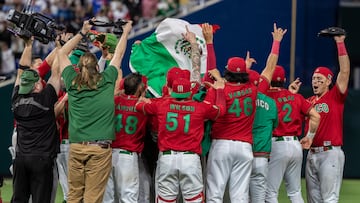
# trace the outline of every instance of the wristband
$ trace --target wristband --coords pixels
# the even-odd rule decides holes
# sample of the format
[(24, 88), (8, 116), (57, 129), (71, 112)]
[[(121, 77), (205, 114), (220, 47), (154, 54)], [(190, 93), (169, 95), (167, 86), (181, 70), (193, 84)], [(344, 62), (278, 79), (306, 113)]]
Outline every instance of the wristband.
[(272, 46), (271, 53), (277, 55), (279, 54), (280, 42), (281, 41), (274, 40)]
[(343, 42), (337, 42), (339, 43), (335, 43), (337, 44), (338, 54), (339, 56), (348, 55), (347, 52), (345, 45), (345, 43)]
[(86, 38), (86, 34), (83, 34), (81, 31), (81, 29), (78, 33), (83, 37), (81, 38)]
[(309, 131), (306, 136), (312, 139), (314, 138), (315, 135), (316, 134)]
[(24, 71), (30, 69), (30, 67), (28, 66), (19, 65), (19, 69), (20, 69)]

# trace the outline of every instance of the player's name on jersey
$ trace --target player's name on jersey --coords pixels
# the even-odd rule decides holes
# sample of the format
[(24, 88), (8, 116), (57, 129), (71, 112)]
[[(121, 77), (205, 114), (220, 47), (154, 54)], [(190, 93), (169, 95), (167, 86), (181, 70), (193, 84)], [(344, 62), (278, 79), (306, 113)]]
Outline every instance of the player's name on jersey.
[(288, 95), (290, 96), (282, 97), (277, 98), (278, 102), (283, 102), (294, 101), (295, 99), (293, 95)]
[(250, 88), (246, 88), (248, 89), (245, 89), (229, 93), (228, 95), (230, 98), (231, 99), (235, 97), (240, 97), (245, 95), (252, 94), (252, 89)]
[(174, 104), (170, 104), (170, 110), (175, 110), (184, 111), (193, 112), (195, 111), (195, 107), (193, 106), (184, 105)]
[(136, 112), (136, 110), (134, 106), (126, 106), (122, 105), (118, 104), (120, 105), (116, 105), (116, 109), (119, 110), (130, 112)]
[(269, 104), (265, 101), (260, 99), (256, 99), (256, 106), (259, 107), (260, 107), (266, 110), (269, 110)]

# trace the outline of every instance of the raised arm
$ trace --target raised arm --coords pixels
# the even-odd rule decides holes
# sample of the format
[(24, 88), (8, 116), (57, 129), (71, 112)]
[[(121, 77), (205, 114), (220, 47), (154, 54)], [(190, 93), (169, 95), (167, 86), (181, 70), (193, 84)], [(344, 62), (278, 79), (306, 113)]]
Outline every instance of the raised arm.
[(349, 78), (350, 74), (350, 62), (349, 57), (347, 53), (346, 47), (344, 42), (345, 38), (345, 36), (343, 35), (341, 36), (335, 36), (334, 39), (336, 42), (338, 53), (338, 57), (340, 69), (339, 73), (337, 77), (336, 83), (341, 93), (345, 93), (348, 87)]
[(123, 32), (117, 44), (115, 49), (114, 54), (109, 64), (110, 65), (114, 66), (118, 71), (118, 80), (116, 81), (120, 81), (122, 77), (122, 71), (120, 67), (124, 54), (125, 53), (127, 44), (128, 36), (132, 28), (132, 21), (128, 21), (124, 26), (123, 24)]
[(31, 64), (32, 53), (33, 37), (29, 38), (31, 39), (24, 39), (25, 45), (25, 47), (19, 61), (19, 67), (17, 71), (17, 75), (16, 80), (14, 86), (15, 86), (19, 85), (20, 81), (20, 77), (22, 73), (25, 69), (30, 68)]
[(277, 64), (278, 60), (279, 53), (280, 43), (283, 38), (283, 37), (287, 31), (287, 29), (283, 30), (282, 28), (277, 28), (276, 23), (274, 23), (274, 30), (272, 33), (273, 39), (272, 48), (267, 60), (266, 65), (266, 66), (262, 72), (261, 75), (267, 79), (269, 81), (271, 81), (273, 73)]
[[(86, 37), (86, 35), (89, 31), (91, 29), (92, 25), (90, 25), (89, 20), (85, 20), (87, 21), (84, 21), (83, 26), (79, 33), (78, 33), (63, 45), (62, 48), (60, 48), (57, 54), (58, 57), (57, 57), (60, 67), (60, 75), (66, 67), (70, 65), (72, 65), (70, 59), (69, 61), (68, 55), (78, 44), (83, 37)], [(94, 20), (96, 19), (91, 19)]]
[(190, 31), (186, 25), (186, 32), (187, 33), (183, 34), (184, 39), (188, 41), (190, 43), (191, 49), (191, 58), (192, 62), (191, 73), (190, 81), (199, 83), (200, 84), (201, 84), (200, 67), (200, 52), (199, 47), (196, 40), (196, 34)]
[[(61, 74), (59, 68), (60, 68), (59, 65), (58, 57), (55, 57), (55, 58), (52, 64), (51, 65), (51, 74), (47, 82), (47, 83), (52, 85), (54, 88), (56, 92), (56, 94), (58, 94), (60, 89), (61, 83)], [(60, 46), (59, 42), (57, 42), (57, 46), (54, 50), (54, 54), (57, 54), (60, 48)]]
[(205, 42), (206, 40), (207, 56), (206, 73), (204, 77), (204, 81), (213, 83), (213, 79), (210, 75), (210, 71), (216, 69), (216, 57), (213, 42), (213, 34), (214, 36), (213, 29), (213, 25), (212, 27), (209, 23), (206, 23), (202, 24), (202, 32), (204, 36)]

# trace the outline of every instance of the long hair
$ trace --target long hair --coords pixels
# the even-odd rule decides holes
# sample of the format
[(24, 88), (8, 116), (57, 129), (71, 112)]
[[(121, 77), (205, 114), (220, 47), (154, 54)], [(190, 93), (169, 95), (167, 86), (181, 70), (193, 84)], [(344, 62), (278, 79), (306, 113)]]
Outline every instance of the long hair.
[(245, 83), (249, 81), (249, 74), (247, 73), (234, 73), (229, 71), (225, 69), (224, 72), (224, 77), (228, 82), (239, 83)]
[(81, 56), (79, 60), (78, 67), (80, 70), (80, 72), (75, 78), (72, 82), (72, 85), (76, 85), (77, 86), (77, 90), (79, 91), (84, 87), (88, 88), (92, 90), (97, 89), (97, 85), (98, 83), (102, 78), (101, 74), (98, 72), (97, 67), (97, 63), (98, 63), (97, 59), (95, 55), (89, 52), (87, 52), (82, 56)]

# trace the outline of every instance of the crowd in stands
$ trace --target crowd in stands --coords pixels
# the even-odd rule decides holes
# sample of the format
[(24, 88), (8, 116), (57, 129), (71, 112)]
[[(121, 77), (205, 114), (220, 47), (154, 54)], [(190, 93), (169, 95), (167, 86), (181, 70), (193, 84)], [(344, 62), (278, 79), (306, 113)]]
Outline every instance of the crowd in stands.
[[(119, 19), (128, 20), (132, 20), (134, 25), (147, 22), (155, 18), (161, 19), (167, 17), (175, 15), (183, 10), (185, 5), (193, 4), (202, 0), (32, 0), (2, 0), (0, 3), (0, 48), (1, 52), (0, 57), (0, 81), (11, 78), (14, 76), (21, 53), (24, 47), (22, 40), (16, 38), (11, 32), (6, 29), (9, 24), (6, 18), (10, 9), (14, 9), (20, 11), (24, 11), (24, 7), (31, 1), (31, 12), (35, 13), (38, 12), (50, 17), (58, 24), (65, 25), (68, 32), (76, 33), (81, 28), (83, 20), (95, 16), (97, 20), (108, 22), (115, 22)], [(54, 47), (53, 43), (46, 44), (38, 43), (34, 47), (33, 53), (42, 57), (47, 55)], [(102, 32), (106, 32), (110, 31), (111, 27), (97, 27), (98, 31)]]

